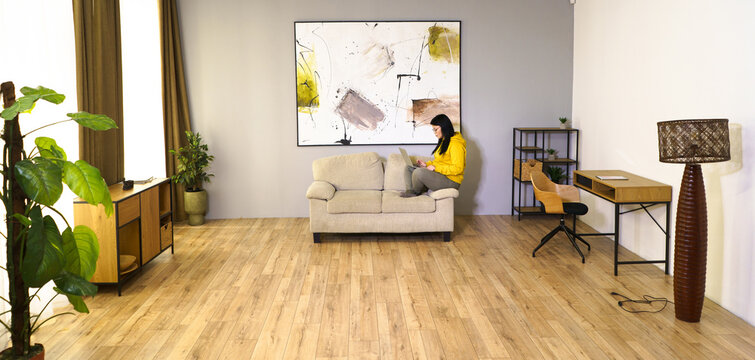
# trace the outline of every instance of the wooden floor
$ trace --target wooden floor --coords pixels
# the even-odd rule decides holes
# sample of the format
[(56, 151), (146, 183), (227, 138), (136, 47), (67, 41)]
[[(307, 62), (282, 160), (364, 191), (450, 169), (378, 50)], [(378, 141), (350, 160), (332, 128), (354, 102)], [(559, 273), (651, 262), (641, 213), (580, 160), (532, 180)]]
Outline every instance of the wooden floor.
[[(622, 265), (618, 278), (612, 275), (612, 241), (595, 237), (585, 265), (561, 234), (531, 258), (531, 252), (541, 237), (557, 223), (557, 218), (545, 217), (476, 216), (458, 217), (452, 243), (442, 243), (440, 235), (324, 235), (322, 244), (313, 245), (307, 219), (243, 219), (211, 221), (200, 227), (175, 226), (175, 254), (163, 253), (126, 285), (120, 298), (113, 287), (102, 287), (99, 295), (88, 301), (92, 314), (60, 317), (46, 324), (32, 339), (45, 345), (48, 359), (376, 359), (572, 359), (722, 359), (755, 358), (755, 328), (706, 299), (701, 323), (691, 324), (675, 320), (672, 304), (660, 313), (631, 314), (620, 309), (612, 290), (636, 298), (644, 294), (672, 298), (672, 279), (653, 265)], [(622, 258), (635, 257), (624, 250)]]

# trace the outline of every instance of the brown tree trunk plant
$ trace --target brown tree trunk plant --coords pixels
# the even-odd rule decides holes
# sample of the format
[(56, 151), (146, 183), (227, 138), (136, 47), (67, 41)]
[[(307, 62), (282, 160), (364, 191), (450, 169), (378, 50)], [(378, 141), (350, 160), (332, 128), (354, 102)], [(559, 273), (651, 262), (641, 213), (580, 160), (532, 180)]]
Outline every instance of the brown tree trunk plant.
[[(17, 181), (14, 181), (14, 168), (16, 163), (22, 160), (23, 140), (19, 126), (18, 115), (12, 121), (5, 120), (2, 138), (6, 145), (4, 153), (5, 158), (3, 172), (4, 179), (3, 189), (12, 203), (13, 213), (6, 213), (8, 250), (7, 259), (7, 271), (9, 279), (9, 300), (11, 308), (11, 323), (10, 328), (12, 346), (15, 355), (21, 356), (29, 351), (29, 342), (23, 339), (30, 336), (30, 324), (28, 320), (30, 313), (29, 305), (27, 301), (29, 287), (25, 284), (20, 271), (12, 271), (21, 268), (21, 258), (22, 244), (18, 241), (22, 226), (12, 215), (16, 213), (24, 214), (28, 199)], [(12, 82), (6, 82), (1, 85), (4, 107), (8, 108), (15, 103), (15, 89)]]

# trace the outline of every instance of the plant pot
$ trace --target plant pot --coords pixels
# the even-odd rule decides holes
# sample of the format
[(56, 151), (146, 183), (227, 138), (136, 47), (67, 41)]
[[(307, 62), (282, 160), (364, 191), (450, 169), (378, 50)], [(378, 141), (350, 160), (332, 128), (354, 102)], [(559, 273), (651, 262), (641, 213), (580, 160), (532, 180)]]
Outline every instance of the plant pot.
[(547, 158), (547, 159), (552, 161), (556, 159), (555, 155), (553, 154), (549, 154)]
[(560, 129), (567, 129), (568, 127), (566, 123), (562, 123), (561, 125), (560, 123)]
[(207, 206), (207, 194), (205, 190), (202, 190), (193, 192), (184, 191), (184, 201), (185, 211), (188, 215), (188, 224), (194, 226), (203, 224)]
[[(45, 356), (45, 352), (44, 348), (42, 344), (37, 343), (31, 346), (29, 356), (30, 357), (24, 358), (30, 360), (44, 360)], [(0, 352), (0, 359), (13, 359), (17, 358), (12, 355), (12, 348), (8, 348)]]

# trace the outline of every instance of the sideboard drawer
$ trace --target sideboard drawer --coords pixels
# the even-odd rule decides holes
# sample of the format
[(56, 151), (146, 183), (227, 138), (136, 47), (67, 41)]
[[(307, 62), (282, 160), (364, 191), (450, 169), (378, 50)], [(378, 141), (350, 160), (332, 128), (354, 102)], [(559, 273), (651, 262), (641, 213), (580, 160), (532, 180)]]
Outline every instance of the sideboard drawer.
[(134, 196), (122, 201), (117, 205), (118, 211), (118, 227), (122, 226), (135, 219), (140, 215), (140, 196)]

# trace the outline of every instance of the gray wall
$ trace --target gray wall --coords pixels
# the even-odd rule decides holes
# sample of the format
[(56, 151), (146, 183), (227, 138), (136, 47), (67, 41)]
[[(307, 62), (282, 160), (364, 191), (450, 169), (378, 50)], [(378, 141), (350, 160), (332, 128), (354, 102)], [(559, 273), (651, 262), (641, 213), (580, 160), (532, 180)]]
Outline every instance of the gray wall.
[[(271, 217), (307, 217), (309, 206), (303, 194), (312, 180), (311, 162), (317, 158), (339, 154), (374, 151), (385, 157), (396, 150), (396, 146), (362, 146), (296, 147), (296, 133), (293, 21), (301, 20), (462, 20), (462, 132), (468, 143), (467, 168), (456, 210), (458, 214), (510, 214), (511, 180), (511, 128), (518, 126), (556, 126), (558, 116), (570, 116), (572, 97), (573, 9), (567, 0), (405, 1), (318, 0), (304, 1), (183, 0), (178, 2), (193, 129), (202, 133), (216, 159), (212, 167), (215, 177), (207, 187), (210, 200), (208, 218)], [(410, 153), (429, 154), (433, 146), (406, 146)]]

